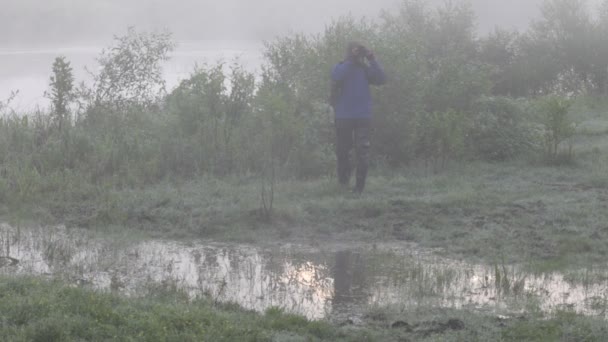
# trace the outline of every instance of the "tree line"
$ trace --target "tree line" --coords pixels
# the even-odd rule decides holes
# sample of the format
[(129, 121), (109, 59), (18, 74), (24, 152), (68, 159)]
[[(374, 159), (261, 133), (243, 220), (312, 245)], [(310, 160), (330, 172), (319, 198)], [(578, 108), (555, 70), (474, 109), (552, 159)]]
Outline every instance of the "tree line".
[(191, 179), (205, 175), (259, 175), (272, 178), (313, 178), (333, 173), (333, 118), (327, 102), (329, 91), (329, 70), (342, 59), (347, 41), (359, 40), (373, 49), (389, 74), (389, 83), (375, 92), (374, 151), (376, 165), (398, 165), (423, 162), (432, 170), (444, 168), (453, 160), (504, 160), (526, 156), (553, 162), (572, 153), (563, 143), (574, 134), (574, 124), (569, 116), (573, 99), (580, 95), (605, 96), (608, 86), (608, 0), (601, 6), (598, 17), (587, 12), (584, 0), (547, 0), (542, 6), (542, 16), (524, 32), (497, 29), (487, 36), (477, 36), (473, 10), (465, 4), (448, 4), (437, 9), (428, 9), (422, 1), (404, 0), (398, 12), (386, 13), (373, 20), (345, 17), (330, 23), (320, 35), (291, 34), (266, 43), (261, 74), (254, 74), (235, 61), (201, 65), (174, 89), (166, 89), (161, 68), (174, 46), (170, 33), (146, 33), (130, 29), (101, 54), (90, 84), (76, 84), (68, 59), (59, 56), (52, 67), (53, 73), (47, 94), (52, 104), (49, 112), (11, 115), (9, 104), (0, 102), (0, 194), (17, 194), (26, 198), (42, 191), (60, 190), (73, 183), (85, 187), (107, 185), (122, 187), (139, 186), (167, 179)]

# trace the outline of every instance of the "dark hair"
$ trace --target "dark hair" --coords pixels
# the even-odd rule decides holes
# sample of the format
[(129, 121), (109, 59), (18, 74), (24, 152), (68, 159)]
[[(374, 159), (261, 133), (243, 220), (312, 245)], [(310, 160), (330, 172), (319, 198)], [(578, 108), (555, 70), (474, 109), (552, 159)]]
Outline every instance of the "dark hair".
[(352, 54), (352, 50), (356, 48), (364, 49), (364, 46), (360, 43), (355, 41), (351, 41), (347, 44), (346, 53), (346, 58), (352, 57), (351, 56)]

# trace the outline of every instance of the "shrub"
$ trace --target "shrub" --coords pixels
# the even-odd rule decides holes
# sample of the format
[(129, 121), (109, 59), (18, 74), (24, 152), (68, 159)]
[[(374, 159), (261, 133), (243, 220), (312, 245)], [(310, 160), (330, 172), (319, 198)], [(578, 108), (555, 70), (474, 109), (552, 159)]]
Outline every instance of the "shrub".
[(469, 125), (469, 121), (464, 113), (451, 110), (443, 112), (425, 113), (418, 114), (416, 118), (416, 147), (417, 155), (424, 160), (427, 166), (430, 162), (434, 170), (445, 167), (448, 161), (462, 157), (464, 150), (465, 135), (468, 130)]
[(531, 126), (530, 120), (526, 116), (526, 112), (523, 105), (515, 100), (503, 97), (484, 97), (476, 102), (473, 109), (472, 124), (467, 139), (468, 148), (475, 157), (487, 160), (500, 161), (510, 159), (529, 151), (536, 149), (539, 144)]
[(566, 98), (555, 96), (548, 96), (538, 100), (536, 107), (543, 130), (543, 140), (545, 156), (548, 160), (554, 162), (560, 159), (560, 154), (568, 159), (573, 156), (572, 145), (570, 145), (568, 151), (563, 154), (559, 153), (561, 145), (573, 136), (576, 131), (576, 125), (569, 115), (569, 111), (573, 101)]

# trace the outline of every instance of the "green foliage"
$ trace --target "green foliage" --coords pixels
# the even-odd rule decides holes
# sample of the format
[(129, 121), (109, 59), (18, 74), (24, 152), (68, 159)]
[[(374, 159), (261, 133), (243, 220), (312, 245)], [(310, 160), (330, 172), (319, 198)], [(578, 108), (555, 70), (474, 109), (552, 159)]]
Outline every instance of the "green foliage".
[(98, 59), (99, 69), (97, 73), (91, 72), (94, 84), (90, 87), (84, 86), (81, 90), (81, 95), (88, 118), (92, 115), (103, 115), (102, 111), (124, 111), (133, 107), (139, 107), (148, 108), (158, 103), (165, 90), (165, 83), (161, 68), (161, 63), (167, 60), (169, 52), (173, 49), (174, 45), (168, 32), (156, 33), (141, 33), (130, 27), (125, 35), (115, 37), (115, 44), (102, 51), (101, 55)]
[[(549, 96), (539, 100), (538, 106), (541, 122), (543, 126), (543, 134), (545, 151), (545, 155), (549, 161), (556, 161), (560, 155), (560, 145), (572, 137), (576, 131), (576, 125), (570, 118), (569, 111), (572, 104), (571, 100), (566, 99), (554, 96)], [(570, 145), (565, 157), (571, 158), (573, 153), (572, 149), (572, 145)]]
[(486, 160), (508, 160), (523, 154), (535, 151), (540, 144), (536, 135), (522, 103), (508, 98), (500, 97), (484, 97), (475, 103), (473, 111), (472, 124), (467, 137), (467, 144), (474, 156)]
[[(206, 68), (197, 68), (189, 79), (184, 80), (167, 98), (168, 107), (174, 127), (172, 128), (174, 136), (169, 143), (170, 153), (166, 156), (172, 159), (173, 171), (180, 172), (184, 174), (201, 174), (205, 172), (214, 172), (223, 173), (229, 171), (222, 167), (222, 160), (228, 150), (232, 148), (230, 141), (234, 119), (228, 117), (226, 106), (228, 99), (225, 86), (226, 78), (223, 69), (223, 64), (220, 63), (214, 66)], [(250, 97), (251, 92), (243, 96)]]
[(599, 324), (595, 322), (586, 321), (575, 313), (567, 311), (560, 311), (555, 314), (555, 317), (549, 320), (524, 320), (517, 322), (511, 326), (502, 333), (502, 340), (507, 341), (573, 341), (601, 341), (605, 339), (602, 335), (606, 328), (604, 324)]
[(430, 162), (435, 170), (445, 168), (447, 161), (456, 159), (462, 156), (464, 152), (465, 135), (468, 130), (469, 122), (466, 117), (462, 112), (458, 112), (451, 110), (444, 112), (422, 113), (417, 116), (416, 125), (417, 136), (416, 147), (418, 148), (417, 155), (424, 159), (426, 163)]
[[(466, 341), (604, 341), (606, 337), (606, 323), (599, 318), (586, 317), (567, 311), (560, 311), (548, 317), (529, 315), (507, 318), (485, 317), (477, 313), (465, 310), (455, 310), (419, 307), (414, 310), (376, 308), (374, 319), (369, 318), (360, 326), (338, 326), (325, 321), (309, 321), (303, 317), (285, 313), (278, 309), (269, 309), (263, 314), (247, 311), (234, 305), (218, 305), (205, 298), (189, 301), (183, 293), (170, 289), (154, 289), (144, 298), (124, 298), (111, 294), (97, 293), (87, 289), (71, 287), (56, 281), (47, 281), (34, 278), (4, 279), (0, 280), (0, 335), (7, 341), (91, 341), (117, 340), (138, 341), (358, 341), (392, 341), (415, 340)], [(456, 330), (436, 328), (438, 321), (446, 321), (450, 317), (458, 317), (458, 321), (463, 323), (465, 328)], [(408, 322), (419, 327), (413, 330), (386, 327), (397, 321)]]
[[(267, 62), (265, 79), (276, 85), (277, 91), (283, 92), (287, 101), (295, 106), (294, 113), (304, 113), (309, 115), (326, 103), (329, 92), (329, 72), (334, 65), (343, 59), (346, 43), (350, 40), (357, 40), (371, 47), (379, 57), (389, 76), (389, 85), (374, 94), (376, 118), (374, 124), (376, 131), (373, 144), (376, 155), (392, 164), (408, 162), (416, 156), (415, 138), (417, 125), (415, 121), (416, 113), (423, 112), (467, 111), (479, 96), (488, 93), (491, 85), (486, 76), (489, 69), (475, 58), (477, 53), (474, 32), (474, 19), (470, 7), (463, 5), (448, 5), (435, 12), (428, 11), (422, 3), (417, 1), (404, 1), (400, 12), (384, 13), (380, 21), (376, 23), (365, 20), (357, 21), (350, 17), (339, 19), (328, 26), (322, 35), (309, 37), (298, 35), (278, 39), (267, 46)], [(316, 141), (325, 141), (324, 135), (319, 135)]]
[(605, 94), (607, 90), (608, 70), (608, 51), (605, 47), (607, 43), (605, 18), (594, 19), (588, 10), (588, 3), (583, 0), (546, 0), (541, 7), (542, 17), (533, 26), (530, 30), (527, 41), (523, 48), (522, 62), (526, 63), (525, 56), (530, 54), (532, 63), (526, 70), (531, 74), (529, 79), (536, 78), (538, 87), (545, 93), (557, 91), (571, 93), (579, 93), (587, 91), (597, 94)]
[(605, 95), (608, 90), (608, 40), (606, 33), (608, 28), (605, 2), (599, 6), (598, 16), (592, 15), (589, 10), (589, 2), (584, 0), (545, 0), (540, 7), (541, 17), (535, 20), (527, 31), (521, 33), (499, 30), (480, 39), (480, 59), (492, 69), (493, 95), (514, 96), (534, 96), (556, 93), (579, 94), (587, 92), (598, 95)]
[(521, 44), (522, 38), (520, 33), (497, 28), (495, 31), (489, 33), (486, 37), (482, 37), (479, 41), (479, 58), (482, 63), (486, 64), (489, 69), (489, 75), (492, 85), (492, 94), (497, 95), (518, 97), (527, 95), (529, 87), (522, 82), (523, 75), (521, 68), (516, 62), (519, 55), (519, 49)]
[(61, 56), (56, 58), (53, 64), (53, 76), (50, 77), (49, 91), (45, 93), (46, 97), (51, 100), (52, 107), (51, 114), (61, 132), (66, 125), (71, 125), (70, 119), (70, 104), (75, 100), (76, 96), (74, 88), (74, 78), (72, 68), (70, 64), (65, 57)]
[(316, 178), (334, 173), (334, 119), (327, 103), (330, 69), (343, 58), (347, 41), (357, 40), (372, 48), (387, 71), (389, 84), (373, 92), (375, 113), (372, 146), (377, 161), (395, 165), (424, 161), (436, 170), (446, 166), (447, 161), (471, 158), (490, 160), (509, 160), (544, 145), (548, 159), (556, 159), (563, 145), (575, 131), (560, 99), (534, 108), (541, 117), (536, 127), (522, 101), (494, 95), (529, 97), (550, 94), (601, 93), (607, 69), (602, 33), (608, 25), (604, 10), (596, 19), (586, 14), (579, 1), (550, 0), (544, 5), (542, 18), (527, 32), (517, 33), (499, 29), (486, 37), (477, 37), (473, 12), (468, 5), (448, 3), (432, 10), (422, 1), (404, 0), (398, 11), (384, 13), (376, 20), (343, 17), (331, 23), (318, 35), (292, 34), (266, 43), (262, 73), (257, 77), (237, 62), (200, 66), (166, 96), (161, 67), (174, 45), (168, 33), (143, 33), (130, 29), (101, 54), (92, 84), (79, 87), (77, 120), (68, 120), (74, 98), (73, 77), (69, 62), (60, 57), (55, 61), (48, 95), (53, 102), (52, 119), (40, 112), (13, 117), (7, 100), (0, 103), (0, 161), (0, 184), (18, 198), (34, 198), (41, 193), (73, 182), (98, 187), (132, 188), (171, 179), (183, 181), (210, 174), (217, 176), (254, 175), (267, 180)]
[(22, 340), (34, 341), (100, 340), (159, 341), (271, 341), (273, 335), (284, 332), (304, 340), (333, 341), (350, 339), (351, 333), (344, 334), (325, 322), (311, 322), (302, 317), (277, 312), (264, 316), (233, 307), (214, 305), (206, 299), (200, 299), (190, 302), (178, 291), (152, 291), (148, 297), (127, 299), (108, 294), (102, 294), (79, 288), (66, 287), (59, 283), (32, 279), (0, 279), (0, 321), (0, 334), (4, 339), (12, 341)]

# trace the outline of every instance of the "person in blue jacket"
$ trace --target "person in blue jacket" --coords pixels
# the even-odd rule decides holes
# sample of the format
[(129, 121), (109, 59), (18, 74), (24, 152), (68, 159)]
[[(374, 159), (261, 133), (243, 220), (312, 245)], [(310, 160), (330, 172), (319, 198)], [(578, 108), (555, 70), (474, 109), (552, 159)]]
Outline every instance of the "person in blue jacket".
[(341, 185), (345, 186), (349, 185), (352, 172), (350, 157), (351, 150), (355, 147), (356, 155), (356, 183), (354, 191), (361, 194), (364, 190), (368, 171), (370, 148), (370, 137), (372, 114), (372, 102), (370, 90), (370, 85), (383, 85), (386, 81), (386, 76), (383, 69), (376, 59), (372, 51), (357, 42), (348, 43), (346, 59), (334, 67), (331, 74), (332, 82), (331, 104), (335, 113), (336, 139), (337, 168), (338, 178)]

